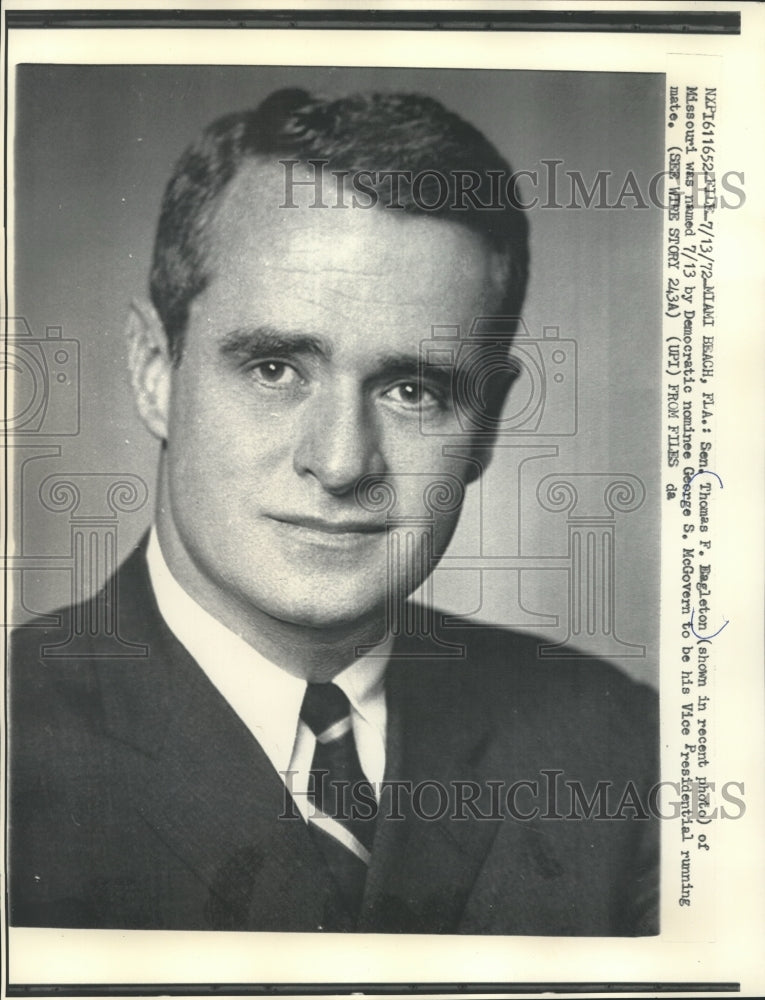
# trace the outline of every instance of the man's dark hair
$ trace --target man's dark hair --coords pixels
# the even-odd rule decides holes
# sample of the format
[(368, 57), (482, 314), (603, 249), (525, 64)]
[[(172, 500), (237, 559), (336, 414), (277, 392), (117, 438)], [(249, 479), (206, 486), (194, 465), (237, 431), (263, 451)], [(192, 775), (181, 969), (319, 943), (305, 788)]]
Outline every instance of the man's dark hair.
[[(191, 301), (205, 289), (210, 276), (206, 266), (208, 226), (220, 196), (245, 161), (291, 159), (307, 164), (311, 160), (325, 161), (329, 171), (370, 172), (377, 178), (385, 171), (403, 171), (395, 204), (400, 212), (450, 219), (481, 235), (502, 260), (505, 279), (499, 311), (510, 316), (519, 315), (525, 289), (528, 260), (526, 216), (512, 198), (511, 167), (482, 133), (432, 98), (414, 94), (383, 93), (357, 94), (331, 101), (315, 98), (304, 90), (286, 89), (274, 92), (254, 110), (227, 115), (213, 122), (182, 156), (164, 194), (155, 246), (150, 286), (152, 302), (164, 326), (174, 360), (179, 361)], [(458, 175), (467, 171), (478, 176), (479, 184), (473, 189), (481, 207), (462, 197), (464, 207), (453, 208), (459, 200)], [(368, 185), (390, 198), (390, 179), (382, 192), (383, 183)], [(422, 208), (437, 204), (446, 185), (449, 195), (440, 207)], [(423, 174), (416, 198), (411, 180)], [(377, 204), (386, 208), (384, 196)]]

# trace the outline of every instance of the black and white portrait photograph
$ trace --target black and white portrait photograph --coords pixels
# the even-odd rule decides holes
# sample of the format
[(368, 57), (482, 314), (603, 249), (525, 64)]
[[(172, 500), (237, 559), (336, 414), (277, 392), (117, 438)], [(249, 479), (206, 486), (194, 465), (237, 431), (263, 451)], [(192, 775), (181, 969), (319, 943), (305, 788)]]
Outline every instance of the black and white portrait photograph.
[[(708, 864), (713, 804), (727, 820), (754, 808), (737, 771), (721, 772), (712, 671), (732, 630), (733, 603), (722, 605), (712, 539), (732, 492), (712, 430), (720, 337), (713, 253), (721, 209), (743, 206), (748, 191), (735, 163), (720, 163), (709, 195), (716, 87), (677, 86), (684, 145), (674, 152), (671, 80), (649, 59), (642, 68), (395, 59), (397, 31), (377, 31), (378, 46), (355, 58), (350, 31), (335, 58), (325, 33), (318, 60), (302, 45), (269, 49), (263, 33), (238, 31), (236, 54), (215, 55), (223, 24), (195, 28), (139, 57), (133, 30), (113, 31), (126, 45), (99, 56), (95, 41), (110, 25), (93, 22), (87, 56), (19, 58), (10, 69), (8, 304), (5, 322), (7, 557), (6, 914), (11, 935), (51, 928), (65, 932), (202, 932), (200, 950), (224, 932), (247, 932), (249, 940), (352, 953), (374, 940), (391, 955), (401, 943), (550, 939), (650, 948), (693, 902), (695, 864)], [(681, 529), (670, 616), (663, 587), (671, 505)], [(678, 615), (677, 661), (660, 652)], [(285, 982), (312, 982), (303, 968)]]

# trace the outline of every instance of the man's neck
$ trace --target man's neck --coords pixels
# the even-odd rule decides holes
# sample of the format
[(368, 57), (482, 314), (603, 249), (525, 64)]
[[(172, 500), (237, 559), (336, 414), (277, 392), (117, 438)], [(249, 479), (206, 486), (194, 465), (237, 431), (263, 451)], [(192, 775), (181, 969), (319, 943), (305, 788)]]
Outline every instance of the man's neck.
[(209, 614), (266, 658), (289, 673), (308, 681), (320, 683), (329, 681), (362, 655), (363, 649), (381, 643), (385, 638), (385, 613), (383, 608), (378, 614), (345, 626), (318, 628), (279, 619), (264, 612), (233, 592), (216, 587), (193, 563), (172, 526), (160, 517), (155, 528), (164, 562), (178, 585)]

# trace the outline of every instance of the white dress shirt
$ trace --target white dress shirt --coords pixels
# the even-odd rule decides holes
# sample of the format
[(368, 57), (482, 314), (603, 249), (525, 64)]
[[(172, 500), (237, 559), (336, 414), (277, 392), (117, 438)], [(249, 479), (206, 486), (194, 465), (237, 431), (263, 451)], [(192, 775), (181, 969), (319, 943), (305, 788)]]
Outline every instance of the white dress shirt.
[[(164, 559), (155, 530), (151, 530), (147, 551), (147, 559), (151, 583), (160, 612), (168, 626), (254, 736), (283, 780), (292, 790), (297, 807), (305, 819), (308, 814), (307, 791), (316, 738), (299, 716), (307, 683), (268, 660), (244, 640), (203, 609), (177, 582)], [(342, 670), (333, 680), (349, 698), (355, 740), (362, 769), (378, 797), (385, 766), (386, 709), (384, 679), (391, 643), (386, 642)], [(283, 772), (294, 772), (288, 779)]]

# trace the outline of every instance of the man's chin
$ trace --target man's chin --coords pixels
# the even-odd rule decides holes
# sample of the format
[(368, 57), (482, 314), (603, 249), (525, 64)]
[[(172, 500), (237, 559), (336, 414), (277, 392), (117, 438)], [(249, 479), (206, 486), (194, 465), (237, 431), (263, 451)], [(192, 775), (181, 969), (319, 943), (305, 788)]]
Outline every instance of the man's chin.
[(384, 597), (377, 601), (370, 601), (368, 593), (355, 599), (332, 598), (332, 594), (325, 594), (319, 601), (312, 595), (309, 599), (304, 596), (280, 601), (272, 607), (272, 615), (283, 623), (318, 633), (317, 639), (321, 640), (321, 634), (325, 634), (329, 640), (333, 634), (375, 633), (375, 637), (369, 641), (382, 641), (386, 635), (387, 601)]

